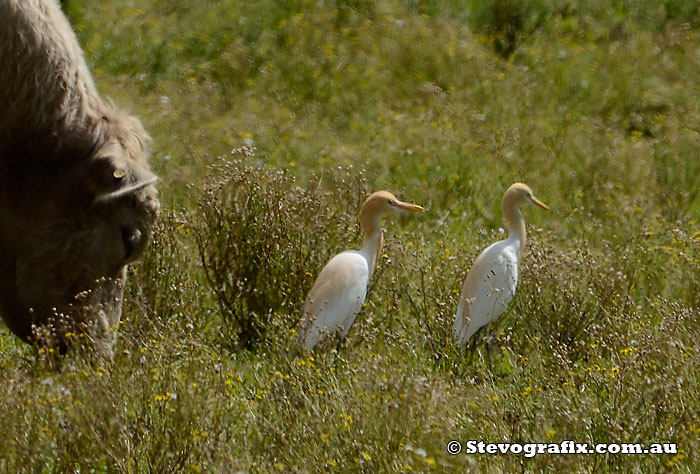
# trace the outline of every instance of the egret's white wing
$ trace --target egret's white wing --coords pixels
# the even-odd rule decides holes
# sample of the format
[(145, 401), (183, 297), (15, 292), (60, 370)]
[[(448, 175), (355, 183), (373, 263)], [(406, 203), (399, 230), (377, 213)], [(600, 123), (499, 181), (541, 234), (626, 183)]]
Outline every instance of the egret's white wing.
[(359, 252), (351, 251), (346, 251), (332, 258), (321, 271), (307, 297), (303, 309), (302, 328), (300, 334), (300, 341), (306, 349), (313, 349), (325, 334), (339, 332), (342, 337), (346, 336), (362, 306), (366, 296), (369, 279), (369, 266), (367, 260)]
[(490, 246), (480, 254), (470, 271), (463, 285), (453, 331), (453, 338), (458, 345), (465, 345), (469, 340), (479, 329), (500, 316), (512, 299), (516, 289), (518, 274), (518, 261), (517, 254), (507, 241), (501, 241)]

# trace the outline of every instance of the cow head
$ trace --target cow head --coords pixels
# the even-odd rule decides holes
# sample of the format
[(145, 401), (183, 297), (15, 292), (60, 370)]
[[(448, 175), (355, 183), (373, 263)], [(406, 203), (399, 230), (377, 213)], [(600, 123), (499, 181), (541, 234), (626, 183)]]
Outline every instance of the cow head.
[(24, 180), (15, 190), (22, 190), (26, 195), (16, 197), (14, 209), (8, 209), (8, 197), (0, 202), (0, 217), (9, 218), (0, 235), (0, 294), (0, 311), (11, 329), (26, 340), (35, 342), (38, 336), (65, 347), (66, 343), (65, 333), (87, 332), (99, 353), (110, 355), (120, 317), (126, 265), (143, 252), (150, 238), (153, 224), (160, 208), (155, 187), (157, 177), (149, 170), (146, 160), (146, 148), (148, 137), (137, 119), (125, 115), (113, 113), (102, 117), (98, 137), (87, 158), (75, 161), (63, 168), (49, 167), (45, 170), (32, 167), (32, 173), (18, 173)]

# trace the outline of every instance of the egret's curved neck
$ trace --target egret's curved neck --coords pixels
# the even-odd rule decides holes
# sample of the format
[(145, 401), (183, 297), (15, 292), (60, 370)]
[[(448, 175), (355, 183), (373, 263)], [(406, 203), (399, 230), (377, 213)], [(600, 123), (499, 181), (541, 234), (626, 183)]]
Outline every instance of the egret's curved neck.
[(360, 253), (368, 260), (370, 277), (371, 278), (375, 266), (380, 254), (381, 254), (383, 243), (382, 232), (379, 223), (379, 217), (375, 215), (369, 215), (361, 212), (360, 221), (364, 236), (364, 241)]
[(502, 206), (504, 216), (508, 223), (509, 231), (508, 241), (519, 242), (519, 253), (523, 255), (526, 245), (526, 240), (527, 242), (525, 221), (522, 213), (519, 207), (519, 203), (504, 199)]

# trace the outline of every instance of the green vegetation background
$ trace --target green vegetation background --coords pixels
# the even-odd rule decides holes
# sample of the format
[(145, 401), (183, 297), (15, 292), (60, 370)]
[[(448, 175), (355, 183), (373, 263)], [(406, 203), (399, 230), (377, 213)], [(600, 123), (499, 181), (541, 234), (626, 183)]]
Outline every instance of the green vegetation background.
[[(68, 0), (63, 5), (77, 32), (101, 93), (141, 118), (154, 140), (151, 164), (159, 175), (163, 215), (147, 255), (130, 269), (130, 284), (114, 364), (101, 368), (70, 355), (57, 372), (35, 351), (0, 328), (0, 472), (695, 472), (700, 462), (700, 320), (700, 159), (700, 38), (698, 1), (459, 0), (133, 1)], [(357, 214), (364, 197), (377, 189), (389, 189), (403, 199), (426, 206), (427, 214), (385, 221), (387, 245), (364, 310), (342, 349), (303, 354), (294, 349), (294, 330), (304, 296), (324, 262), (336, 252), (361, 245)], [(500, 198), (514, 181), (527, 182), (552, 211), (525, 210), (531, 238), (516, 299), (493, 330), (492, 372), (481, 351), (472, 358), (451, 346), (450, 335), (460, 285), (479, 250), (501, 236)], [(449, 456), (444, 448), (449, 439), (503, 442), (674, 442), (680, 448), (676, 455)]]

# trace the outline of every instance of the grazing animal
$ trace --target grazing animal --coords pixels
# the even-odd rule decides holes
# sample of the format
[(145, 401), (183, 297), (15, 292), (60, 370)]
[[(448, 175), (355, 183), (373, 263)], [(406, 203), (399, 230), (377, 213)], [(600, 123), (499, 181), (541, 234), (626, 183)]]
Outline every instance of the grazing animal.
[(28, 342), (56, 345), (65, 350), (71, 333), (82, 332), (90, 337), (98, 354), (110, 357), (120, 319), (127, 264), (140, 255), (147, 245), (159, 208), (154, 184), (157, 179), (147, 164), (149, 138), (139, 120), (102, 101), (94, 84), (76, 37), (56, 0), (0, 0), (0, 314), (12, 332)]
[(509, 235), (507, 239), (490, 245), (476, 259), (464, 282), (453, 328), (453, 339), (458, 346), (464, 346), (479, 330), (502, 314), (514, 296), (518, 279), (518, 264), (526, 244), (526, 230), (524, 218), (520, 208), (524, 204), (534, 204), (546, 210), (548, 206), (534, 197), (530, 187), (521, 183), (515, 183), (508, 188), (503, 197), (501, 206), (509, 228)]
[(307, 350), (313, 349), (325, 334), (338, 334), (342, 340), (347, 334), (361, 309), (366, 296), (368, 284), (381, 251), (383, 242), (380, 218), (392, 211), (422, 212), (423, 208), (414, 204), (410, 204), (399, 201), (394, 195), (386, 191), (380, 191), (372, 194), (363, 204), (360, 214), (360, 222), (364, 235), (364, 243), (359, 251), (350, 250), (341, 253), (332, 258), (320, 272), (304, 303), (302, 323), (298, 341)]

